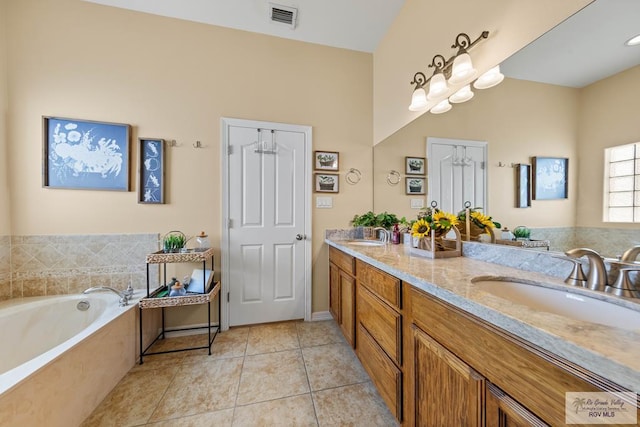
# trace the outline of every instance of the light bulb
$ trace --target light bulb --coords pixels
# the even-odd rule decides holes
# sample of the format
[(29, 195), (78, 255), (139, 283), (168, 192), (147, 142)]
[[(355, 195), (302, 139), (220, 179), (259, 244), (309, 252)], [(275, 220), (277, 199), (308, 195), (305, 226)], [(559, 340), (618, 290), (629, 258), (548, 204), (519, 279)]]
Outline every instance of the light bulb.
[(465, 85), (465, 86), (461, 88), (451, 96), (449, 97), (449, 101), (452, 103), (462, 103), (467, 101), (473, 98), (474, 94), (471, 90), (469, 85)]
[(504, 75), (500, 71), (500, 66), (498, 65), (488, 70), (488, 71), (483, 74), (474, 82), (473, 86), (477, 89), (485, 89), (490, 88), (497, 85), (504, 79)]
[(428, 100), (433, 100), (443, 95), (448, 89), (447, 83), (444, 74), (442, 72), (432, 75), (430, 82), (429, 91), (427, 97)]
[(409, 107), (409, 111), (419, 111), (425, 109), (427, 105), (427, 96), (425, 90), (422, 88), (418, 88), (413, 91), (411, 103)]
[(473, 66), (470, 55), (467, 53), (463, 53), (455, 57), (452, 68), (452, 74), (449, 80), (450, 83), (455, 84), (461, 83), (465, 80), (473, 77), (477, 73)]
[(431, 113), (435, 114), (439, 114), (444, 113), (450, 110), (451, 110), (452, 107), (447, 98), (439, 103), (430, 110)]

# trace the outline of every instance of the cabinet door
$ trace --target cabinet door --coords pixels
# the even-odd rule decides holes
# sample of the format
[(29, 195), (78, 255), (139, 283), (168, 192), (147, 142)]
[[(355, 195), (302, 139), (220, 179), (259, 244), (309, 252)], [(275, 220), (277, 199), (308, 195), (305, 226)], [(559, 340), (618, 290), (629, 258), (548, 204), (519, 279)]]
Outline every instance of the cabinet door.
[(329, 291), (329, 310), (331, 314), (339, 325), (341, 321), (340, 316), (341, 311), (340, 306), (340, 271), (332, 262), (329, 265), (330, 272)]
[(355, 280), (352, 276), (340, 270), (339, 274), (340, 286), (340, 325), (344, 335), (347, 340), (353, 347), (355, 343), (354, 339), (355, 333)]
[(529, 427), (533, 426), (538, 427), (549, 426), (517, 402), (492, 383), (487, 382), (486, 405), (486, 426), (499, 427)]
[(430, 426), (434, 427), (445, 426), (482, 426), (484, 419), (484, 401), (485, 379), (453, 354), (416, 326), (412, 325), (414, 351), (415, 385), (415, 425), (420, 426)]

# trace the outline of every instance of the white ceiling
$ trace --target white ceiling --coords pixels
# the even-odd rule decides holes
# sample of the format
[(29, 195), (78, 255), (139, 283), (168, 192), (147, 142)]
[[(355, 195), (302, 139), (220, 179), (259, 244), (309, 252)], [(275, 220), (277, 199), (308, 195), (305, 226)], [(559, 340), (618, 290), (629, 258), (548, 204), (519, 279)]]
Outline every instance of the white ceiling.
[(640, 34), (640, 0), (597, 0), (592, 3), (506, 60), (501, 65), (501, 71), (509, 77), (571, 87), (582, 87), (624, 70), (640, 64), (640, 46), (625, 46), (625, 42), (634, 36)]
[(373, 52), (397, 15), (405, 0), (276, 0), (272, 3), (298, 8), (297, 27), (293, 29), (270, 21), (269, 14), (269, 0), (94, 0), (84, 0), (95, 3), (159, 15), (242, 30), (313, 43), (365, 52)]
[[(298, 8), (297, 25), (294, 29), (269, 21), (270, 0), (86, 0), (90, 2), (149, 13), (313, 43), (365, 52), (373, 52), (406, 0), (275, 0), (274, 3)], [(505, 75), (514, 78), (572, 87), (582, 87), (636, 65), (640, 65), (640, 46), (630, 47), (624, 46), (624, 42), (640, 32), (640, 0), (597, 0), (502, 63), (501, 69)]]

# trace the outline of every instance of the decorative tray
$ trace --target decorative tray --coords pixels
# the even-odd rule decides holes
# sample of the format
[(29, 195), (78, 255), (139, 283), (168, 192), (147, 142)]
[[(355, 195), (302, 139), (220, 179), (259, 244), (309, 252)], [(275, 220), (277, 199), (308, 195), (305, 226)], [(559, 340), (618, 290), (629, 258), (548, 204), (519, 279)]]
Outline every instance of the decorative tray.
[(166, 253), (162, 250), (146, 255), (146, 263), (153, 264), (163, 263), (198, 262), (206, 261), (212, 256), (214, 255), (214, 248), (208, 248), (203, 250), (197, 249), (191, 249), (186, 252), (176, 253)]
[(157, 289), (147, 297), (140, 299), (139, 304), (140, 308), (153, 308), (177, 306), (200, 304), (207, 303), (214, 299), (220, 290), (220, 282), (214, 282), (211, 287), (208, 293), (200, 294), (187, 294), (182, 296), (164, 297), (158, 297), (157, 295), (164, 291), (164, 287), (162, 286)]

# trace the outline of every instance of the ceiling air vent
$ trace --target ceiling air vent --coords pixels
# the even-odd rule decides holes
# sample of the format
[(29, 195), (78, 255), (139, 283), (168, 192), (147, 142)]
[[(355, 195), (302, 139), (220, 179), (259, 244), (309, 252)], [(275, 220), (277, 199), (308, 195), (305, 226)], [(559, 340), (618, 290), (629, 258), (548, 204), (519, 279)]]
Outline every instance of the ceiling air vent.
[(293, 29), (296, 26), (297, 10), (296, 8), (270, 3), (270, 17), (271, 21), (277, 23), (285, 25)]

